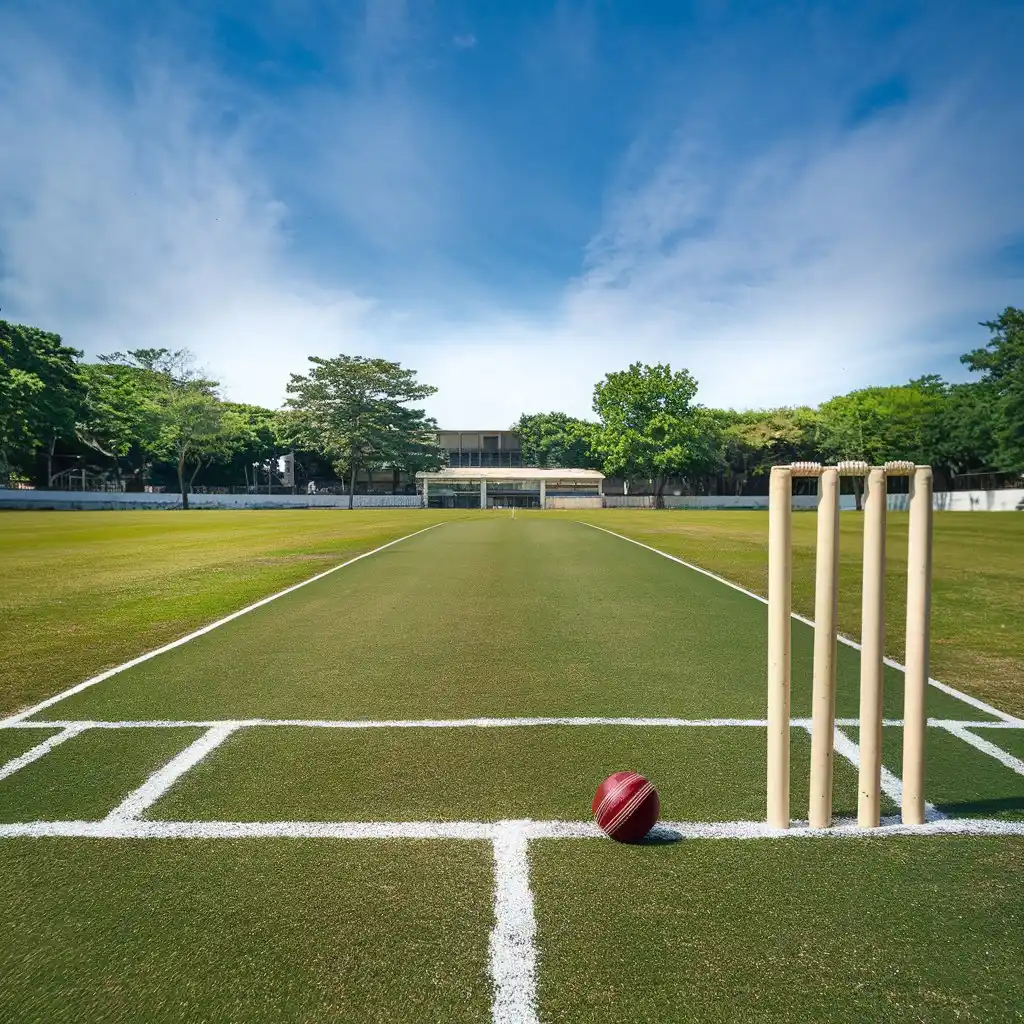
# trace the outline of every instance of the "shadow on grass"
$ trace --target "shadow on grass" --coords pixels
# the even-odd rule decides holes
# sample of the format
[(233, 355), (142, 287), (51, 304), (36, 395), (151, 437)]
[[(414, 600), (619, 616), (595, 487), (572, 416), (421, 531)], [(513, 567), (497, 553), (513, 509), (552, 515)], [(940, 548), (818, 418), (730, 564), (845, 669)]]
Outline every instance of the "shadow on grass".
[(642, 839), (631, 845), (646, 846), (656, 846), (672, 844), (682, 841), (683, 835), (679, 832), (673, 829), (659, 825), (655, 825)]
[(1010, 812), (1014, 812), (1024, 815), (1024, 795), (1004, 798), (942, 803), (937, 805), (938, 809), (951, 817), (972, 816), (982, 816)]

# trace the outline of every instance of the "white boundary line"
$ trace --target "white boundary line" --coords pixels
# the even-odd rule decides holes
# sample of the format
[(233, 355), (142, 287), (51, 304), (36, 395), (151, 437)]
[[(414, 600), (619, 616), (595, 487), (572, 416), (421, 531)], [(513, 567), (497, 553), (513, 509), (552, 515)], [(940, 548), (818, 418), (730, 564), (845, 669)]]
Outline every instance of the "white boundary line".
[(1024, 760), (1018, 758), (989, 741), (972, 733), (964, 727), (965, 723), (952, 723), (946, 722), (942, 726), (945, 730), (983, 753), (998, 761), (1018, 774), (1024, 775)]
[(5, 779), (47, 754), (54, 748), (91, 727), (87, 722), (66, 723), (57, 734), (46, 739), (19, 756), (0, 766), (0, 780)]
[[(576, 522), (638, 546), (718, 582), (767, 606), (767, 599), (721, 576), (675, 556), (634, 539), (588, 522), (576, 520)], [(971, 706), (1005, 722), (1015, 723), (1024, 721), (1004, 712), (977, 698), (956, 689), (933, 678), (928, 678), (929, 685)], [(838, 634), (838, 641), (856, 650), (861, 650), (860, 643), (842, 634)], [(886, 657), (882, 660), (887, 666), (905, 673), (905, 666), (891, 658)], [(815, 622), (793, 611), (792, 618), (806, 625), (813, 627)]]
[(313, 583), (359, 561), (444, 524), (436, 523), (430, 526), (399, 538), (356, 556), (327, 570), (251, 604), (184, 636), (86, 680), (0, 722), (0, 727), (26, 719), (55, 704), (119, 673), (176, 648), (257, 609)]
[[(834, 750), (844, 758), (857, 770), (860, 766), (860, 755), (859, 744), (854, 741), (836, 725), (834, 732)], [(902, 800), (902, 782), (882, 764), (880, 771), (880, 784), (882, 792), (894, 803), (896, 807), (900, 807)]]
[[(437, 839), (494, 841), (508, 823), (460, 821), (382, 822), (326, 822), (306, 821), (237, 822), (221, 821), (167, 821), (126, 818), (113, 821), (108, 818), (100, 821), (43, 821), (0, 824), (0, 838), (74, 837), (108, 839), (224, 839), (275, 838), (360, 840)], [(844, 819), (825, 829), (810, 829), (803, 821), (786, 830), (774, 830), (764, 822), (746, 821), (716, 822), (661, 822), (652, 833), (651, 840), (667, 842), (691, 839), (756, 840), (828, 839), (833, 838), (881, 839), (914, 835), (1024, 835), (1024, 820), (946, 818), (919, 825), (904, 825), (896, 818), (885, 818), (878, 828), (866, 829)], [(608, 839), (595, 823), (588, 821), (525, 821), (515, 823), (524, 840)]]
[[(709, 719), (688, 719), (669, 717), (526, 717), (484, 718), (469, 719), (377, 720), (243, 719), (231, 720), (43, 720), (0, 723), (0, 730), (69, 729), (95, 729), (100, 730), (206, 728), (229, 726), (240, 729), (277, 728), (281, 727), (319, 729), (361, 730), (374, 729), (443, 729), (616, 726), (647, 728), (766, 728), (766, 719), (715, 718)], [(948, 730), (952, 727), (999, 730), (1024, 730), (1024, 721), (1004, 722), (964, 720), (928, 719), (928, 727)], [(808, 718), (792, 718), (792, 728), (808, 729), (813, 722)], [(858, 728), (858, 718), (837, 718), (836, 726)], [(884, 719), (883, 727), (902, 728), (902, 719)]]
[(149, 777), (145, 783), (123, 800), (108, 816), (107, 820), (114, 822), (139, 818), (141, 814), (163, 796), (177, 780), (228, 738), (238, 728), (233, 722), (214, 726)]
[(530, 887), (528, 850), (529, 838), (524, 823), (502, 822), (495, 827), (493, 838), (494, 874), (494, 925), (489, 938), (489, 971), (494, 987), (491, 1015), (494, 1024), (538, 1024), (536, 988), (536, 948), (534, 942), (536, 931), (533, 895)]
[[(860, 754), (859, 745), (844, 733), (837, 724), (834, 731), (834, 749), (856, 769), (860, 768)], [(883, 765), (880, 769), (880, 788), (898, 809), (902, 804), (902, 780)], [(932, 804), (925, 801), (925, 816), (927, 821), (945, 819), (946, 815), (941, 812)]]

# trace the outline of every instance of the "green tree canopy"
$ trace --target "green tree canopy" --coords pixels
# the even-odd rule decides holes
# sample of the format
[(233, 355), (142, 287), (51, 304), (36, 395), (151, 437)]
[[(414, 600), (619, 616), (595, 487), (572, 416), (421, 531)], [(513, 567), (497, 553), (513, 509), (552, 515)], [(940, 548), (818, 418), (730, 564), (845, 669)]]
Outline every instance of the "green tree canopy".
[(14, 324), (0, 320), (0, 473), (6, 474), (8, 466), (27, 463), (37, 450), (51, 445), (57, 437), (72, 436), (78, 410), (83, 398), (83, 388), (76, 374), (76, 360), (82, 353), (64, 345), (59, 335), (28, 326)]
[(992, 456), (999, 468), (1006, 470), (1024, 470), (1024, 310), (1007, 307), (997, 320), (982, 323), (992, 334), (986, 346), (965, 354), (961, 359), (972, 371), (981, 374), (981, 383), (995, 400), (996, 407), (995, 450)]
[[(226, 410), (217, 393), (218, 382), (206, 379), (195, 369), (193, 355), (187, 349), (171, 350), (160, 348), (118, 352), (98, 357), (107, 374), (96, 373), (93, 379), (113, 382), (132, 393), (134, 403), (129, 414), (135, 417), (136, 439), (150, 454), (174, 464), (184, 509), (189, 508), (188, 495), (199, 471), (216, 459), (229, 457), (230, 443), (225, 416)], [(104, 421), (110, 426), (116, 426), (116, 418), (108, 415)]]
[(773, 464), (816, 460), (819, 419), (817, 411), (808, 407), (785, 408), (736, 412), (732, 410), (716, 413), (720, 435), (720, 468), (732, 491), (740, 494), (750, 478), (766, 475)]
[(159, 432), (156, 444), (156, 452), (175, 465), (184, 509), (189, 507), (188, 496), (198, 472), (217, 458), (226, 458), (230, 449), (229, 435), (225, 427), (225, 409), (216, 392), (217, 383), (197, 377), (192, 379), (172, 380), (158, 396), (156, 402), (159, 418)]
[(937, 377), (926, 377), (903, 385), (860, 389), (827, 401), (819, 407), (819, 449), (826, 460), (862, 459), (874, 464), (882, 464), (889, 460), (908, 459), (921, 463), (930, 462), (936, 428), (946, 400), (946, 389)]
[(356, 474), (361, 469), (405, 465), (414, 454), (425, 464), (433, 460), (434, 467), (441, 465), (441, 452), (436, 443), (436, 425), (422, 410), (409, 407), (409, 403), (423, 400), (436, 392), (434, 387), (416, 382), (416, 372), (384, 359), (342, 355), (331, 359), (310, 356), (312, 367), (308, 375), (292, 374), (287, 389), (289, 395), (286, 404), (294, 413), (289, 419), (292, 436), (312, 449), (326, 453), (338, 472), (349, 476), (349, 504), (352, 508)]
[(698, 385), (688, 370), (672, 371), (668, 364), (649, 366), (636, 362), (624, 371), (610, 373), (595, 386), (593, 408), (602, 420), (597, 449), (604, 455), (604, 471), (611, 475), (648, 477), (654, 481), (657, 500), (660, 506), (666, 480), (669, 475), (688, 477), (709, 471), (714, 467), (717, 450), (717, 424), (712, 413), (693, 404)]
[(290, 446), (283, 430), (282, 415), (278, 412), (260, 406), (223, 401), (224, 460), (231, 468), (233, 476), (242, 475), (248, 486), (251, 473), (255, 486), (258, 472), (275, 473), (278, 458), (289, 451)]
[(86, 446), (113, 460), (115, 474), (120, 478), (122, 459), (128, 462), (132, 476), (141, 481), (148, 462), (156, 453), (160, 432), (160, 409), (158, 399), (167, 385), (163, 375), (155, 371), (132, 365), (104, 361), (96, 364), (83, 364), (78, 367), (78, 375), (84, 387), (85, 395), (76, 429), (77, 436)]
[(542, 467), (597, 469), (603, 464), (603, 456), (596, 450), (600, 425), (558, 412), (549, 413), (523, 414), (512, 428), (519, 437), (524, 462)]

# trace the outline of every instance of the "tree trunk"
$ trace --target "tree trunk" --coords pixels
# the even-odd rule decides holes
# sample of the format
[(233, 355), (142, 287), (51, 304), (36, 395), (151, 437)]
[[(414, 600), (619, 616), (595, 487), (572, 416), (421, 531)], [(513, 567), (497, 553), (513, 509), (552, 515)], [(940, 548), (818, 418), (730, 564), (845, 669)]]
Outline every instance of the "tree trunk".
[(860, 476), (854, 475), (852, 479), (855, 502), (855, 510), (859, 512), (863, 510), (862, 505), (863, 480)]
[(189, 509), (188, 500), (188, 492), (184, 474), (185, 464), (185, 453), (182, 452), (178, 460), (178, 472), (179, 486), (182, 498), (182, 506), (183, 510)]
[(350, 472), (349, 499), (349, 509), (352, 510), (354, 506), (354, 493), (357, 471), (357, 467), (354, 463)]
[(655, 507), (658, 509), (664, 509), (664, 500), (663, 493), (667, 480), (667, 476), (658, 476), (654, 482), (656, 486), (655, 491)]

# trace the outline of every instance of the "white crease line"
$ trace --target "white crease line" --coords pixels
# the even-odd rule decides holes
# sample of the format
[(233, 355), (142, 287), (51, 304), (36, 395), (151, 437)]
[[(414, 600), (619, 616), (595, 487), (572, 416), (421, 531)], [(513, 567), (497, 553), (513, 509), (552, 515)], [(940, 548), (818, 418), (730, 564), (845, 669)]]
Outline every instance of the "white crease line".
[(1024, 719), (1018, 719), (1011, 721), (1000, 721), (996, 722), (988, 721), (929, 719), (927, 725), (947, 729), (957, 727), (970, 729), (1015, 730), (1024, 730)]
[(946, 731), (962, 740), (981, 752), (998, 761), (1018, 774), (1024, 775), (1024, 761), (1016, 757), (989, 741), (970, 732), (967, 728), (953, 723), (946, 723), (942, 726)]
[(176, 648), (257, 609), (313, 583), (359, 561), (444, 524), (437, 523), (404, 536), (354, 557), (342, 563), (236, 611), (180, 638), (88, 679), (0, 722), (0, 726), (16, 723), (117, 674)]
[[(594, 524), (576, 520), (581, 525), (585, 525), (645, 549), (716, 581), (767, 606), (767, 599), (721, 576), (654, 547)], [(928, 683), (935, 688), (975, 708), (1004, 721), (1015, 722), (1019, 720), (987, 703), (937, 680), (929, 678)], [(861, 647), (860, 643), (839, 633), (836, 639), (845, 645), (859, 651)], [(905, 674), (905, 666), (891, 658), (884, 657), (884, 664)], [(810, 627), (814, 628), (814, 621), (793, 611), (792, 618)]]
[[(859, 745), (844, 733), (837, 725), (834, 734), (834, 749), (858, 770), (860, 766), (859, 753)], [(880, 788), (898, 808), (902, 806), (902, 780), (883, 765), (880, 770)], [(926, 800), (925, 805), (925, 819), (930, 822), (945, 819), (945, 815)]]
[[(23, 823), (0, 823), (0, 838), (30, 838), (67, 837), (125, 839), (227, 839), (272, 838), (360, 840), (434, 839), (493, 840), (498, 833), (499, 822), (235, 822), (213, 821), (188, 822), (109, 818), (101, 821), (43, 821)], [(946, 818), (909, 826), (887, 816), (878, 828), (865, 829), (843, 818), (827, 829), (811, 829), (801, 822), (786, 830), (774, 830), (764, 822), (663, 822), (656, 826), (651, 838), (661, 842), (690, 839), (739, 840), (849, 838), (884, 838), (915, 835), (1024, 835), (1024, 821), (988, 819)], [(598, 839), (607, 838), (592, 821), (526, 821), (519, 824), (526, 840)]]
[(493, 843), (495, 874), (494, 903), (494, 924), (489, 941), (489, 971), (494, 987), (492, 1006), (492, 1021), (496, 1024), (537, 1024), (535, 921), (533, 899), (529, 878), (528, 838), (524, 822), (503, 822), (496, 825)]
[(0, 780), (4, 779), (44, 756), (57, 746), (65, 742), (89, 728), (88, 723), (69, 723), (57, 734), (48, 738), (0, 767)]
[(112, 822), (137, 818), (167, 792), (174, 783), (231, 735), (238, 728), (233, 724), (229, 723), (213, 727), (151, 776), (144, 784), (132, 793), (108, 815), (107, 820)]
[[(224, 725), (240, 728), (286, 727), (334, 729), (509, 728), (544, 726), (571, 727), (604, 726), (687, 728), (765, 728), (768, 720), (735, 718), (691, 719), (664, 717), (520, 717), (435, 720), (317, 720), (295, 719), (180, 720), (68, 721), (61, 720), (22, 722), (5, 725), (0, 722), (0, 729), (64, 728), (72, 726), (94, 729), (191, 728), (209, 728)], [(810, 718), (795, 718), (790, 721), (793, 728), (808, 728), (812, 723)], [(860, 724), (858, 718), (837, 719), (837, 724), (856, 727)], [(902, 719), (886, 719), (882, 724), (887, 727), (902, 727)], [(1010, 727), (1007, 723), (990, 723), (993, 727), (999, 724)], [(973, 727), (976, 723), (968, 722), (962, 723)], [(942, 724), (934, 721), (930, 725)]]
[(19, 823), (0, 823), (0, 838), (65, 836), (89, 838), (138, 839), (215, 839), (274, 838), (361, 840), (378, 839), (427, 839), (494, 840), (496, 823), (480, 822), (327, 822), (306, 821), (238, 822), (210, 821), (187, 822), (108, 817), (100, 821), (74, 821)]

